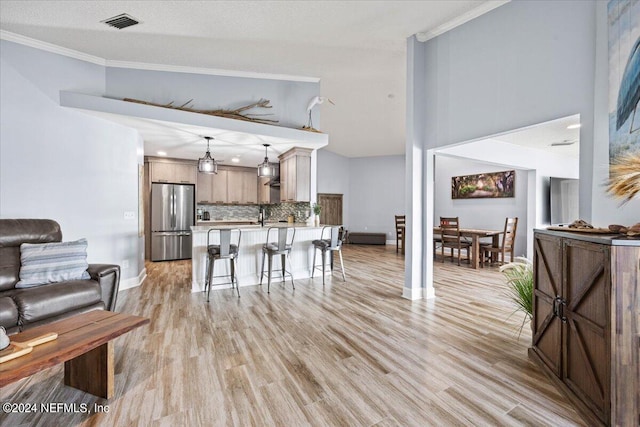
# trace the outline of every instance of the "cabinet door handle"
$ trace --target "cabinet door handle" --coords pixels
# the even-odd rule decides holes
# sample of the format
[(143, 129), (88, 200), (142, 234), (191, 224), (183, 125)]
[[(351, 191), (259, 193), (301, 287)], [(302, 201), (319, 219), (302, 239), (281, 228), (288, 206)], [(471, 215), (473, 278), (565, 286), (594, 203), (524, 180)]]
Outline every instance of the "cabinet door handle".
[(566, 306), (566, 300), (562, 298), (559, 298), (559, 303), (560, 301), (559, 308), (559, 316), (562, 323), (567, 323), (567, 318), (564, 314), (564, 309)]

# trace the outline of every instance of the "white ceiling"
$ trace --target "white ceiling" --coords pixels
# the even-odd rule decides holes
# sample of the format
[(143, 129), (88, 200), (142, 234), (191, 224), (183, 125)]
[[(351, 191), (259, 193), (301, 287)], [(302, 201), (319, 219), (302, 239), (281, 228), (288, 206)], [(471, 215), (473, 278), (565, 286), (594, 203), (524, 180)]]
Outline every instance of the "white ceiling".
[[(437, 150), (438, 153), (460, 156), (459, 148), (472, 146), (481, 147), (483, 143), (492, 142), (502, 142), (552, 153), (571, 162), (579, 162), (580, 148), (580, 128), (574, 125), (580, 125), (580, 115), (576, 114), (509, 132), (503, 134), (442, 148)], [(503, 166), (514, 166), (506, 164)], [(473, 153), (473, 149), (468, 152)], [(553, 145), (558, 143), (561, 145)]]
[[(580, 145), (579, 141), (580, 133), (580, 128), (568, 129), (568, 126), (573, 125), (580, 124), (580, 115), (573, 115), (567, 117), (547, 122), (498, 136), (493, 137), (491, 139), (531, 148), (538, 149), (561, 155), (570, 157), (575, 159), (579, 159)], [(551, 145), (559, 143), (563, 145)]]
[[(418, 32), (435, 35), (500, 5), (506, 1), (457, 0), (425, 1), (100, 1), (19, 1), (1, 0), (0, 5), (0, 29), (110, 60), (264, 73), (317, 77), (321, 79), (321, 95), (331, 98), (336, 105), (326, 103), (321, 106), (321, 130), (330, 135), (329, 150), (350, 157), (403, 154), (405, 140), (406, 38)], [(138, 25), (120, 30), (110, 28), (99, 22), (125, 12), (142, 22)], [(158, 149), (159, 140), (149, 142), (148, 148)]]

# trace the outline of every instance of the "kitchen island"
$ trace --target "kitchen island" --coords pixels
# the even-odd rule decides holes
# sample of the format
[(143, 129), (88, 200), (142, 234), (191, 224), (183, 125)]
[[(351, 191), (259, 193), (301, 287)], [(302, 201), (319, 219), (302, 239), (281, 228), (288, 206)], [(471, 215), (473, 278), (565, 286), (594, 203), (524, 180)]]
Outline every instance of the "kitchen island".
[[(258, 225), (218, 226), (192, 226), (192, 292), (203, 292), (206, 277), (207, 239), (207, 234), (210, 228), (240, 229), (242, 234), (236, 268), (240, 287), (260, 284), (262, 256), (262, 247), (266, 242), (268, 228), (294, 226), (296, 230), (295, 238), (291, 255), (291, 262), (294, 280), (305, 279), (311, 276), (313, 257), (313, 248), (312, 241), (320, 238), (322, 227), (307, 226), (303, 223), (290, 224), (284, 223), (267, 224), (263, 227)], [(215, 262), (214, 271), (214, 276), (230, 275), (229, 261)], [(214, 278), (212, 290), (223, 289), (232, 287), (227, 282), (231, 279), (227, 278)], [(273, 273), (272, 285), (280, 281), (280, 257), (273, 257), (273, 268), (278, 274)], [(218, 244), (219, 233), (211, 232), (211, 244)], [(277, 232), (273, 231), (270, 236), (272, 240), (277, 239)], [(318, 254), (315, 264), (321, 266), (321, 258)], [(263, 281), (266, 286), (266, 276)]]

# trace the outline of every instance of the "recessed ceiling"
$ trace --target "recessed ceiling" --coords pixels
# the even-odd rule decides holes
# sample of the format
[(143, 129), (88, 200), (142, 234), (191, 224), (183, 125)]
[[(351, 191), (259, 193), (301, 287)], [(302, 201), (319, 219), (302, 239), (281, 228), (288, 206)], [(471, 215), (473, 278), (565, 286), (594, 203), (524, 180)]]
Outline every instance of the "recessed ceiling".
[[(0, 29), (110, 60), (316, 77), (321, 78), (321, 95), (331, 98), (336, 105), (322, 104), (320, 129), (330, 135), (329, 150), (350, 157), (402, 154), (405, 146), (406, 38), (418, 32), (436, 34), (505, 3), (505, 1), (449, 0), (431, 1), (199, 1), (17, 1), (1, 0), (0, 5)], [(120, 30), (108, 27), (101, 21), (125, 12), (141, 20), (140, 24)]]
[(491, 139), (518, 145), (547, 151), (558, 154), (575, 158), (579, 158), (580, 145), (579, 141), (580, 135), (580, 128), (567, 129), (570, 125), (580, 124), (580, 115), (573, 115), (537, 125), (521, 130), (494, 137)]

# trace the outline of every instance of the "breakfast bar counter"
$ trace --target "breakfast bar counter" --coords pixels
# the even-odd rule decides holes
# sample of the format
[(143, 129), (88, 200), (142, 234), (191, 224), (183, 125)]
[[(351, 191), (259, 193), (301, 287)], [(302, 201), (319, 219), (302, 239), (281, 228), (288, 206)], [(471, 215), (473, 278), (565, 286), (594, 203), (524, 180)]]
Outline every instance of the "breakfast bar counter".
[[(293, 271), (294, 280), (309, 278), (311, 274), (313, 258), (313, 250), (312, 241), (320, 238), (322, 227), (307, 226), (303, 223), (288, 224), (284, 223), (274, 223), (263, 226), (257, 225), (218, 226), (192, 226), (192, 292), (203, 292), (206, 274), (207, 240), (208, 231), (213, 228), (240, 229), (242, 233), (236, 270), (240, 287), (260, 284), (262, 253), (262, 247), (266, 242), (268, 227), (295, 227), (296, 232), (290, 259)], [(229, 261), (215, 263), (214, 276), (230, 275)], [(224, 278), (214, 278), (212, 290), (230, 288), (229, 277)], [(275, 283), (279, 282), (280, 257), (274, 257), (274, 273)], [(219, 233), (211, 232), (211, 244), (218, 244)], [(271, 232), (271, 240), (277, 239), (277, 232)], [(316, 265), (321, 265), (321, 258), (317, 256)], [(263, 282), (266, 286), (266, 276)]]

